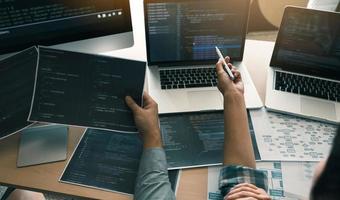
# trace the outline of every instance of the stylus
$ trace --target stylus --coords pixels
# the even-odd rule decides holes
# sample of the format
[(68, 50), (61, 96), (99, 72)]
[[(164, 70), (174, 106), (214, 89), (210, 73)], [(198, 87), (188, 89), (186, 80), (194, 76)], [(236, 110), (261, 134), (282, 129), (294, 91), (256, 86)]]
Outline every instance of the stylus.
[(217, 46), (215, 46), (216, 50), (217, 53), (220, 59), (221, 61), (222, 59), (222, 62), (224, 69), (227, 73), (232, 81), (233, 80), (235, 79), (235, 78), (230, 69), (225, 61), (224, 57), (221, 52)]

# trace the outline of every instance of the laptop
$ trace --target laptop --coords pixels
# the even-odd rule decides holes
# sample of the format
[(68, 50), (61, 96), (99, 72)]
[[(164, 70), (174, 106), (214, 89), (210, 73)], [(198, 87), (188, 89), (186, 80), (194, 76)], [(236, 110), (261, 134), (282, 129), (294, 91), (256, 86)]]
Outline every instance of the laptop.
[(258, 108), (264, 106), (261, 101), (248, 72), (242, 61), (246, 35), (250, 1), (246, 0), (241, 1), (237, 0), (213, 0), (209, 1), (203, 0), (144, 0), (145, 26), (148, 67), (147, 73), (148, 85), (148, 91), (158, 104), (160, 113), (165, 113), (184, 112), (206, 110), (219, 110), (223, 109), (223, 97), (217, 89), (217, 79), (215, 69), (215, 64), (219, 60), (215, 50), (215, 46), (219, 47), (224, 55), (230, 56), (234, 64), (241, 73), (243, 81), (245, 85), (245, 96), (247, 108)]
[(340, 122), (340, 19), (340, 13), (316, 10), (294, 7), (287, 7), (285, 11), (269, 67), (267, 81), (266, 100), (265, 104), (267, 108), (278, 111), (282, 111), (308, 117), (334, 122)]

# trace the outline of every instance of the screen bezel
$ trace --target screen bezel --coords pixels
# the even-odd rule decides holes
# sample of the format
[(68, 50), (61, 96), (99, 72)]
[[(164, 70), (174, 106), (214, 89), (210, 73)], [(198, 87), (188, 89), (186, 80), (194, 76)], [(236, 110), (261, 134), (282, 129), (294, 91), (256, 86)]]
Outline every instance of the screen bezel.
[[(72, 29), (72, 34), (66, 32), (62, 32), (58, 33), (55, 37), (51, 37), (43, 39), (37, 39), (41, 34), (47, 34), (43, 32), (34, 35), (35, 40), (30, 39), (25, 42), (19, 44), (15, 44), (11, 45), (5, 49), (0, 49), (0, 54), (5, 54), (14, 52), (21, 51), (32, 46), (42, 45), (44, 46), (48, 46), (62, 44), (70, 42), (80, 41), (89, 39), (98, 38), (105, 36), (129, 32), (133, 32), (132, 24), (130, 4), (129, 0), (121, 0), (116, 3), (120, 3), (118, 6), (124, 10), (124, 21), (122, 26), (116, 27), (113, 29), (108, 27), (105, 33), (90, 31), (86, 32), (75, 29)], [(29, 29), (32, 26), (28, 26)], [(12, 39), (15, 40), (15, 38)]]
[[(196, 64), (201, 64), (199, 65), (208, 64), (215, 64), (217, 61), (217, 59), (201, 60), (190, 60), (176, 61), (172, 61), (152, 62), (150, 56), (149, 34), (148, 33), (149, 26), (148, 25), (148, 16), (147, 5), (151, 3), (165, 3), (169, 2), (174, 3), (192, 2), (195, 0), (185, 0), (187, 1), (179, 0), (167, 0), (166, 2), (161, 0), (144, 0), (143, 6), (144, 8), (144, 14), (145, 30), (146, 48), (148, 65), (157, 65), (161, 67), (164, 66), (164, 67), (171, 66), (178, 66)], [(239, 57), (233, 57), (232, 56), (231, 61), (242, 61), (244, 53), (244, 49), (246, 36), (248, 25), (249, 18), (250, 4), (250, 0), (243, 0), (248, 2), (246, 12), (246, 19), (243, 26), (243, 30), (241, 48), (241, 53)], [(221, 2), (224, 1), (225, 3), (225, 0), (220, 0)], [(207, 1), (205, 0), (199, 0), (202, 1)]]
[[(292, 6), (288, 6), (287, 8), (286, 6), (284, 13), (281, 23), (280, 28), (275, 44), (273, 52), (270, 63), (270, 67), (274, 67), (279, 68), (283, 70), (309, 75), (312, 75), (327, 78), (336, 80), (340, 80), (340, 65), (338, 71), (336, 70), (332, 70), (320, 68), (317, 68), (317, 66), (313, 66), (313, 68), (307, 66), (292, 64), (289, 63), (276, 60), (280, 45), (279, 45), (283, 37), (283, 28), (282, 28), (286, 23), (286, 21), (290, 13), (312, 13), (326, 15), (331, 18), (335, 18), (333, 19), (339, 18), (340, 21), (340, 13), (334, 12), (325, 11), (309, 9), (305, 8)], [(340, 31), (340, 27), (339, 25), (339, 30), (337, 31)]]

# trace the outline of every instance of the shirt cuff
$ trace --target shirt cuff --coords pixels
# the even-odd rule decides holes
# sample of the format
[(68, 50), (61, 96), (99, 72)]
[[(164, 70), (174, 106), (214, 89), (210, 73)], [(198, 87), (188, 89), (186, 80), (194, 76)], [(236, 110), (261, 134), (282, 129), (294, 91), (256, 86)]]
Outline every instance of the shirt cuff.
[(144, 149), (141, 159), (141, 161), (139, 169), (140, 170), (145, 173), (147, 173), (155, 170), (166, 171), (167, 173), (167, 165), (165, 153), (163, 149), (164, 148), (146, 148), (148, 149)]
[(231, 165), (225, 167), (221, 169), (220, 173), (219, 182), (219, 188), (223, 196), (227, 195), (231, 189), (233, 187), (241, 183), (249, 183), (255, 185), (255, 186), (264, 189), (266, 192), (268, 189), (268, 181), (267, 174), (263, 171), (251, 168), (238, 165)]

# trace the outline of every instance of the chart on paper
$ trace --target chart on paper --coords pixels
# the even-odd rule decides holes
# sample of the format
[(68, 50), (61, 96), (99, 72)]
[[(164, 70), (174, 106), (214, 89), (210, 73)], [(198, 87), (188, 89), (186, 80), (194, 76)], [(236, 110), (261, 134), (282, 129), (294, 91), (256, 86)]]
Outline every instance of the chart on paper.
[(278, 113), (269, 112), (264, 109), (261, 110), (251, 111), (251, 115), (253, 122), (257, 144), (258, 144), (261, 160), (272, 161), (319, 161), (326, 158), (330, 151), (336, 130), (336, 125), (326, 123), (318, 121), (310, 120), (290, 115)]

